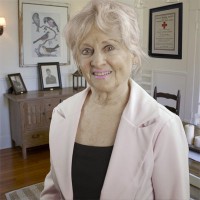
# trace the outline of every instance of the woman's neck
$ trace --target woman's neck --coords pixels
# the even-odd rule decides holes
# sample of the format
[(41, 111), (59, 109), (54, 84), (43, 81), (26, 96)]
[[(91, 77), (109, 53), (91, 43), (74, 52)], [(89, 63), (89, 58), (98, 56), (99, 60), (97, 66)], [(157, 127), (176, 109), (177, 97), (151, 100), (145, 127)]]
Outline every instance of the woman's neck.
[(105, 105), (117, 105), (121, 104), (123, 105), (127, 103), (129, 96), (130, 91), (128, 82), (127, 84), (121, 85), (118, 88), (111, 92), (104, 92), (96, 90), (92, 88), (90, 89), (92, 90), (90, 96), (90, 101), (94, 102), (95, 104), (107, 106)]

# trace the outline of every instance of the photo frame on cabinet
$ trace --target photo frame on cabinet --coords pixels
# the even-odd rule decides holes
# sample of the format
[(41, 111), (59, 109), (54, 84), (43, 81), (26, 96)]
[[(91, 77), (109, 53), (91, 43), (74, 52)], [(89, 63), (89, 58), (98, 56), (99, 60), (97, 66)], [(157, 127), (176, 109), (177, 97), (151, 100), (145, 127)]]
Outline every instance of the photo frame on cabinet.
[(176, 3), (178, 4), (174, 4), (166, 6), (154, 8), (150, 9), (149, 16), (149, 43), (148, 52), (149, 56), (154, 57), (161, 58), (182, 59), (182, 38), (183, 4), (181, 3)]
[(62, 88), (62, 85), (60, 71), (60, 64), (57, 62), (54, 62), (50, 63), (38, 63), (39, 79), (40, 77), (41, 90), (51, 90), (58, 89)]
[(18, 7), (19, 29), (19, 55), (20, 67), (37, 66), (37, 63), (46, 62), (58, 62), (62, 65), (66, 65), (70, 64), (70, 55), (63, 34), (62, 34), (69, 17), (69, 4), (65, 3), (57, 2), (52, 2), (41, 0), (18, 0)]
[(20, 73), (15, 73), (13, 74), (8, 74), (8, 77), (11, 84), (13, 90), (16, 95), (22, 94), (27, 92), (27, 90), (21, 75)]

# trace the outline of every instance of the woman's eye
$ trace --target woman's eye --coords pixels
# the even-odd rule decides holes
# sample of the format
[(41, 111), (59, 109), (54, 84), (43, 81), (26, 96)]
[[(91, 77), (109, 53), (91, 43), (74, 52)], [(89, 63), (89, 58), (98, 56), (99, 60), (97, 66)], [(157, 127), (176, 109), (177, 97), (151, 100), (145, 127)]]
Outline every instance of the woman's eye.
[(108, 45), (103, 48), (107, 51), (111, 51), (115, 49), (112, 45)]
[(83, 49), (81, 53), (83, 54), (81, 55), (91, 55), (93, 52), (93, 50), (89, 48), (84, 48), (86, 49)]

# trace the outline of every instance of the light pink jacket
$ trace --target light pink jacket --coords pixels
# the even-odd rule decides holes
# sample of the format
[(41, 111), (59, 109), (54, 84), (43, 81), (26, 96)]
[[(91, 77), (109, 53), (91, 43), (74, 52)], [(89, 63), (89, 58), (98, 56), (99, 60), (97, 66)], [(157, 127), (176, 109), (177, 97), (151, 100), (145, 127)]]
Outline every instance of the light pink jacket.
[[(122, 115), (108, 168), (101, 194), (101, 200), (189, 200), (189, 181), (188, 158), (188, 148), (183, 127), (179, 117), (169, 111), (164, 107), (159, 104), (151, 97), (139, 86), (134, 81), (130, 80), (131, 86), (130, 98), (126, 106)], [(73, 200), (73, 193), (71, 173), (72, 156), (76, 133), (83, 104), (90, 88), (83, 91), (59, 104), (54, 110), (50, 130), (50, 141), (51, 169), (45, 180), (45, 187), (41, 195), (41, 200), (57, 200), (62, 199), (69, 200)]]

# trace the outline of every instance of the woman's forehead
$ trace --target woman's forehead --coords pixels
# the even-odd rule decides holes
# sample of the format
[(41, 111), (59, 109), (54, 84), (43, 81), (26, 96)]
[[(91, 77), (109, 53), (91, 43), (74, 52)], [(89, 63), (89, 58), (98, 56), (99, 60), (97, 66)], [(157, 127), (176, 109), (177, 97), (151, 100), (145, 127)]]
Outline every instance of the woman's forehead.
[(119, 30), (115, 30), (115, 31), (111, 29), (109, 32), (107, 32), (103, 31), (98, 28), (94, 27), (93, 26), (89, 32), (88, 32), (80, 43), (81, 44), (82, 44), (93, 41), (94, 43), (96, 39), (96, 42), (102, 41), (101, 42), (111, 41), (116, 42), (121, 42), (121, 34)]

